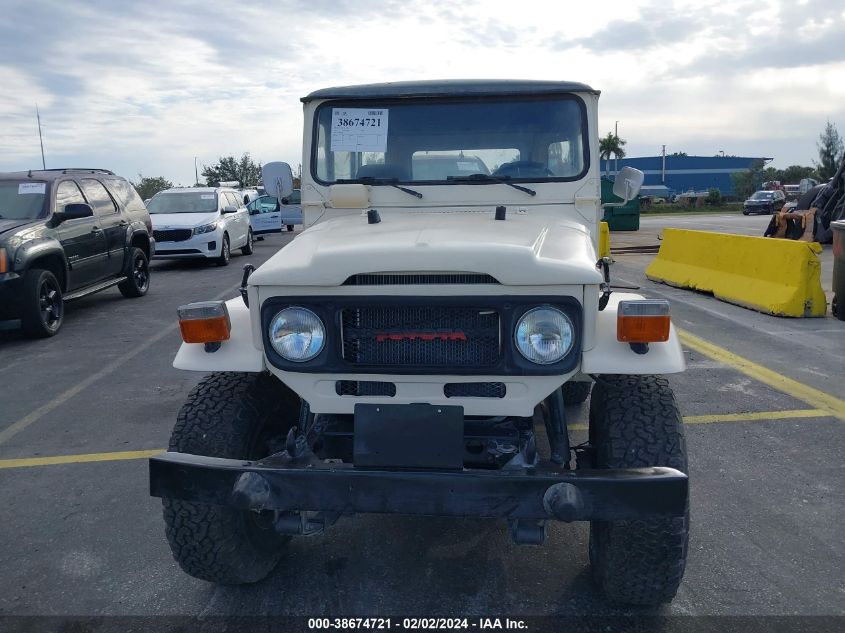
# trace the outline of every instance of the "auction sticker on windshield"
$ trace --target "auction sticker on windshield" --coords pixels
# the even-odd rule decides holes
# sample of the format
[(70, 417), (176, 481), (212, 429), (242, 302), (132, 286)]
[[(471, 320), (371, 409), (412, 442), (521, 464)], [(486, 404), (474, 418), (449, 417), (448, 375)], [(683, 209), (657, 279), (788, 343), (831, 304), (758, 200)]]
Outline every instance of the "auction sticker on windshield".
[(19, 183), (18, 195), (29, 194), (44, 194), (46, 186), (45, 183)]
[(388, 117), (388, 109), (348, 108), (333, 108), (332, 113), (331, 138), (331, 152), (347, 151), (352, 152), (385, 152), (387, 147)]

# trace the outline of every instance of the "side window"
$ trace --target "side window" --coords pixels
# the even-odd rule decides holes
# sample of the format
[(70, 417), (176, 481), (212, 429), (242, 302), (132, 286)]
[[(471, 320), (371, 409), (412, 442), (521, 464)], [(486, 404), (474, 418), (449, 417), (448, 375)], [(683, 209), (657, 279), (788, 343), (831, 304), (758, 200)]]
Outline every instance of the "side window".
[(132, 185), (127, 181), (120, 179), (109, 179), (105, 184), (114, 197), (118, 199), (125, 208), (140, 206), (143, 202)]
[(287, 205), (301, 205), (301, 190), (293, 190), (291, 194), (287, 198)]
[(226, 192), (226, 196), (228, 201), (228, 204), (233, 206), (236, 208), (243, 206), (243, 204), (238, 195), (231, 192)]
[(58, 185), (56, 192), (56, 204), (55, 208), (56, 212), (62, 212), (67, 204), (85, 204), (86, 202), (77, 184), (73, 181), (65, 180)]
[(99, 215), (103, 216), (116, 213), (117, 209), (110, 195), (103, 185), (99, 181), (91, 179), (82, 179), (80, 182), (84, 192), (95, 212)]

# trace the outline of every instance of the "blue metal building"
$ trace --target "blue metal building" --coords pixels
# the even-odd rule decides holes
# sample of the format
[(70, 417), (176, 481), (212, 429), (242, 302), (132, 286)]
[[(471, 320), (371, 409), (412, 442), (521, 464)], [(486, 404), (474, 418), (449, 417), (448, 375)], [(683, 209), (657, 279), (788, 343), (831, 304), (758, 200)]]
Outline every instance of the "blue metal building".
[[(692, 190), (698, 192), (716, 188), (724, 195), (735, 195), (731, 173), (748, 172), (754, 160), (768, 162), (772, 158), (765, 158), (726, 156), (689, 156), (667, 155), (663, 169), (663, 156), (638, 157), (618, 159), (618, 167), (631, 166), (644, 172), (645, 176), (644, 186), (666, 185), (670, 194), (679, 194)], [(613, 178), (617, 162), (612, 157), (609, 161), (601, 160), (601, 175), (608, 173)]]

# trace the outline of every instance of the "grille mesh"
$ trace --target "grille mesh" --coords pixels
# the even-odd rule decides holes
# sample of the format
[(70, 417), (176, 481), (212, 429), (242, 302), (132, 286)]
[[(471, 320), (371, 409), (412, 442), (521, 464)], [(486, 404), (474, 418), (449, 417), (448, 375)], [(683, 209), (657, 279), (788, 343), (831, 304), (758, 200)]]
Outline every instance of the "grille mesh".
[(499, 316), (496, 311), (479, 308), (448, 306), (370, 306), (358, 308), (347, 308), (342, 311), (343, 339), (343, 353), (346, 361), (355, 365), (378, 366), (480, 367), (496, 365), (500, 357), (499, 338)]
[(383, 396), (394, 397), (396, 393), (396, 388), (395, 384), (390, 382), (368, 381), (356, 381), (344, 380), (342, 381), (336, 381), (335, 389), (337, 394), (341, 396)]
[(448, 398), (466, 397), (487, 398), (504, 398), (506, 394), (506, 387), (505, 383), (499, 382), (479, 382), (475, 383), (447, 383), (444, 387), (444, 395)]
[(356, 274), (346, 279), (343, 285), (422, 285), (439, 284), (443, 285), (456, 284), (500, 284), (495, 278), (487, 274), (467, 273), (426, 273), (414, 274), (399, 273), (395, 274)]
[(192, 235), (192, 229), (175, 229), (171, 230), (153, 230), (154, 239), (158, 242), (172, 242), (189, 240)]

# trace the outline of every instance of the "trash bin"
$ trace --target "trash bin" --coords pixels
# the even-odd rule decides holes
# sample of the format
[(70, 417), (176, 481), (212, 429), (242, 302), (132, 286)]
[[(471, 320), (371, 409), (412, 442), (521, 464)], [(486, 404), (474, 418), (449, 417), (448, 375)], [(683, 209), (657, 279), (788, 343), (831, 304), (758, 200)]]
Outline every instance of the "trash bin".
[[(639, 229), (640, 213), (640, 197), (637, 196), (622, 207), (605, 207), (603, 220), (608, 223), (610, 231), (636, 231)], [(601, 202), (605, 204), (613, 202), (621, 202), (621, 199), (613, 194), (613, 181), (603, 177), (601, 180)]]
[(831, 221), (830, 226), (832, 230), (832, 240), (834, 261), (833, 266), (833, 282), (832, 284), (834, 296), (832, 302), (832, 313), (839, 319), (845, 321), (845, 220)]

